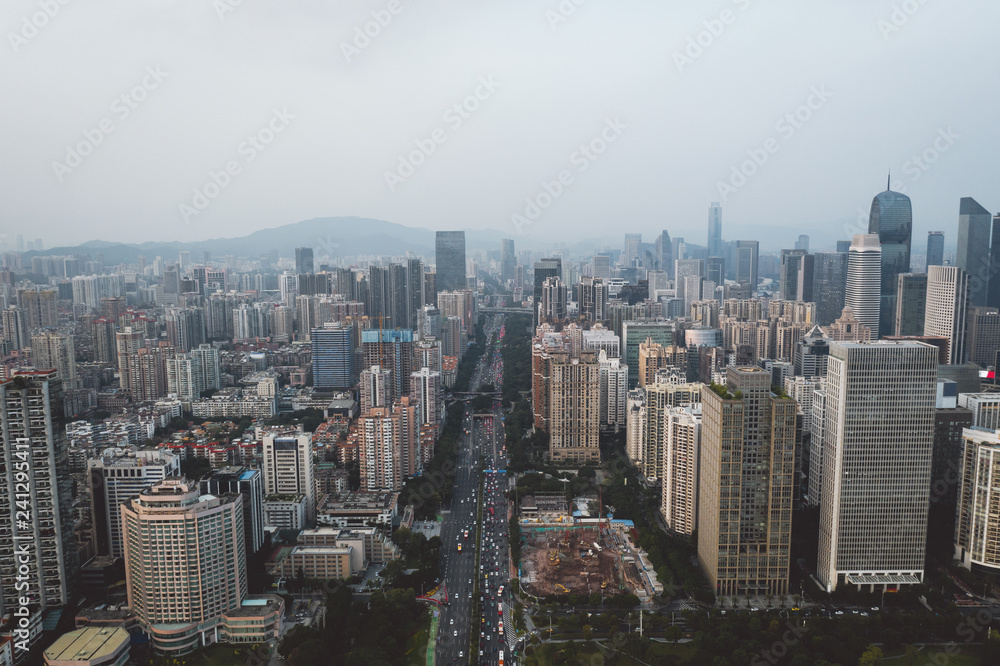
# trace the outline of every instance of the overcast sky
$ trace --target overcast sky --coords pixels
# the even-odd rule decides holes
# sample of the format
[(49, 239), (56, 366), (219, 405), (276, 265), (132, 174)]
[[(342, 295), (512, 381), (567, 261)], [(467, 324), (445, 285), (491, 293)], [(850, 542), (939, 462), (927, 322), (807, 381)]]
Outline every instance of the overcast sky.
[[(2, 183), (0, 232), (43, 238), (48, 246), (92, 240), (191, 240), (238, 235), (314, 217), (356, 215), (435, 229), (494, 228), (528, 245), (533, 240), (642, 232), (650, 237), (661, 229), (704, 245), (708, 204), (722, 199), (725, 239), (759, 238), (765, 246), (790, 246), (799, 232), (821, 239), (846, 238), (892, 168), (895, 185), (914, 199), (914, 250), (923, 250), (927, 230), (940, 228), (953, 246), (960, 196), (972, 196), (991, 211), (1000, 210), (996, 25), (1000, 14), (997, 0), (677, 1), (652, 0), (342, 1), (179, 0), (6, 0), (1, 14), (6, 42), (0, 55)], [(534, 212), (525, 199), (548, 205)]]

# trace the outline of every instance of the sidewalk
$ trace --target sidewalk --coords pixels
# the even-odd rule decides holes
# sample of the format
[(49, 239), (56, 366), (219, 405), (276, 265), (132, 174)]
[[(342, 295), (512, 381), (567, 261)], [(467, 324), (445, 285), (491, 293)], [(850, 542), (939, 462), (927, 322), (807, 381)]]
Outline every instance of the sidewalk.
[(438, 618), (439, 612), (434, 611), (432, 617), (428, 635), (427, 654), (426, 660), (427, 666), (435, 666), (435, 659), (437, 640), (437, 631), (439, 619)]

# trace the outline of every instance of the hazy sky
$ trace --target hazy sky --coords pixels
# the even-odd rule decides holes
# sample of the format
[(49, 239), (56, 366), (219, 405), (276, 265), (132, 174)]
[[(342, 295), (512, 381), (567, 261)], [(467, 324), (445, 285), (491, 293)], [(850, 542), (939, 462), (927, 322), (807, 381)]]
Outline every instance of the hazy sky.
[[(791, 246), (798, 232), (824, 239), (845, 238), (892, 168), (894, 181), (914, 200), (914, 250), (923, 250), (927, 229), (942, 229), (953, 246), (960, 196), (971, 196), (992, 211), (1000, 210), (996, 24), (1000, 14), (997, 0), (869, 0), (805, 1), (523, 0), (448, 2), (429, 0), (346, 0), (336, 1), (192, 0), (7, 0), (1, 13), (6, 42), (0, 55), (2, 183), (0, 233), (44, 238), (47, 246), (91, 240), (189, 240), (231, 236), (320, 216), (358, 215), (436, 229), (494, 228), (522, 240), (619, 235), (630, 230), (651, 236), (661, 228), (704, 245), (708, 204), (723, 199), (725, 239), (760, 238), (764, 246)], [(534, 215), (526, 199), (546, 205)]]

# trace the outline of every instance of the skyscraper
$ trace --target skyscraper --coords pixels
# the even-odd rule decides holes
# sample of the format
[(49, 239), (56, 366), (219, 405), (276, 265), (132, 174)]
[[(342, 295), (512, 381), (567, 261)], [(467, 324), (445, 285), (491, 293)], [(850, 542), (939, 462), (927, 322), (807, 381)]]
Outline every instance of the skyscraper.
[[(69, 475), (67, 442), (63, 417), (63, 386), (55, 370), (16, 372), (13, 378), (0, 383), (0, 461), (7, 472), (0, 475), (0, 530), (5, 536), (0, 539), (0, 591), (3, 609), (11, 611), (25, 605), (18, 600), (24, 597), (35, 600), (42, 611), (56, 606), (68, 606), (74, 598), (79, 566), (73, 528), (72, 481)], [(19, 557), (17, 544), (29, 544), (31, 556)]]
[(1000, 214), (996, 214), (992, 220), (992, 227), (990, 253), (990, 267), (987, 282), (987, 288), (986, 305), (990, 307), (1000, 308)]
[(328, 322), (321, 328), (311, 330), (313, 382), (317, 388), (336, 389), (347, 389), (356, 384), (354, 332), (352, 327), (344, 326), (337, 322)]
[(316, 499), (315, 494), (314, 467), (310, 434), (284, 434), (268, 433), (263, 436), (262, 453), (263, 486), (265, 495), (305, 495), (306, 501), (307, 521), (311, 523), (315, 518)]
[(803, 258), (807, 254), (805, 250), (791, 249), (783, 249), (781, 253), (780, 276), (780, 290), (779, 292), (781, 300), (797, 300), (798, 277)]
[(245, 541), (245, 551), (248, 556), (254, 554), (264, 545), (264, 535), (263, 484), (261, 470), (238, 466), (232, 466), (213, 470), (199, 482), (202, 494), (220, 496), (228, 494), (236, 494), (242, 497)]
[(120, 455), (106, 455), (99, 458), (92, 458), (87, 461), (89, 474), (92, 522), (96, 540), (97, 555), (119, 557), (124, 557), (125, 538), (122, 531), (121, 504), (139, 494), (143, 490), (168, 477), (180, 475), (180, 459), (176, 455), (156, 450), (140, 450)]
[(912, 230), (912, 216), (911, 201), (906, 195), (889, 190), (887, 184), (887, 190), (875, 196), (871, 206), (868, 233), (877, 235), (881, 246), (881, 267), (880, 314), (877, 327), (872, 330), (879, 336), (891, 335), (894, 323), (896, 290), (898, 284), (897, 275), (910, 271), (910, 253)]
[(598, 354), (594, 352), (581, 352), (578, 358), (567, 353), (561, 352), (552, 355), (549, 405), (550, 458), (554, 461), (580, 463), (600, 461), (598, 438), (600, 422), (599, 405), (600, 388)]
[(850, 307), (859, 321), (871, 329), (874, 335), (879, 329), (881, 303), (880, 299), (882, 270), (881, 249), (878, 236), (874, 234), (855, 234), (848, 255), (848, 264), (845, 297), (845, 307)]
[(535, 321), (536, 325), (538, 321), (538, 310), (541, 302), (542, 288), (547, 278), (552, 277), (562, 278), (561, 258), (544, 258), (534, 264), (534, 282), (533, 299), (534, 309)]
[(1000, 313), (997, 308), (987, 307), (971, 307), (968, 316), (966, 354), (969, 361), (985, 368), (994, 364), (997, 352), (1000, 348)]
[(673, 257), (673, 245), (669, 234), (667, 230), (663, 230), (657, 238), (655, 242), (656, 260), (656, 270), (667, 271), (668, 277), (672, 277), (672, 272), (674, 268)]
[(926, 266), (943, 265), (944, 249), (944, 232), (938, 231), (928, 231), (926, 258)]
[(242, 500), (239, 495), (201, 495), (196, 484), (182, 477), (170, 477), (146, 489), (121, 507), (125, 547), (126, 586), (129, 606), (151, 637), (153, 646), (159, 652), (182, 654), (216, 641), (219, 621), (223, 613), (239, 607), (248, 594)]
[(698, 506), (698, 483), (702, 418), (701, 405), (697, 403), (689, 406), (668, 408), (665, 413), (666, 447), (663, 455), (662, 470), (662, 486), (660, 512), (668, 529), (678, 534), (689, 535), (696, 529)]
[(816, 311), (817, 323), (821, 326), (826, 326), (833, 322), (841, 313), (845, 303), (848, 257), (847, 253), (831, 252), (818, 252), (813, 255), (813, 278), (812, 299), (816, 304)]
[(1000, 432), (972, 426), (963, 430), (959, 480), (957, 516), (954, 543), (954, 556), (965, 568), (992, 575), (1000, 569), (1000, 519), (996, 510), (996, 499), (1000, 494)]
[(898, 283), (894, 329), (894, 336), (924, 336), (924, 322), (926, 310), (927, 282), (927, 274), (903, 273), (898, 276)]
[(464, 231), (436, 231), (436, 291), (452, 291), (466, 288), (466, 240)]
[(513, 280), (516, 263), (515, 247), (513, 239), (501, 239), (501, 277), (503, 281)]
[(965, 362), (966, 331), (969, 302), (969, 275), (958, 266), (931, 266), (928, 272), (924, 326), (924, 336), (940, 336), (948, 339), (948, 352), (947, 356), (949, 364), (960, 364)]
[(708, 225), (707, 248), (708, 257), (718, 257), (723, 256), (724, 249), (722, 241), (722, 209), (719, 202), (712, 202), (708, 212)]
[(737, 241), (736, 250), (736, 281), (741, 284), (748, 284), (751, 288), (751, 297), (756, 294), (758, 283), (758, 264), (759, 242), (750, 240)]
[(771, 374), (757, 367), (729, 367), (726, 386), (702, 393), (703, 406), (698, 515), (698, 559), (716, 595), (783, 595), (788, 593), (788, 581), (792, 506), (795, 481), (796, 409), (794, 400), (771, 395)]
[(823, 410), (824, 420), (822, 450), (823, 459), (817, 577), (830, 593), (840, 584), (890, 587), (921, 583), (923, 576), (932, 457), (937, 369), (937, 350), (929, 345), (907, 341), (881, 341), (865, 343), (831, 343)]
[(642, 234), (626, 233), (624, 237), (624, 250), (621, 259), (621, 264), (626, 267), (632, 267), (640, 255), (640, 246), (642, 242)]
[(76, 372), (75, 349), (73, 336), (52, 330), (44, 330), (33, 336), (31, 342), (33, 363), (35, 368), (41, 370), (56, 369), (65, 389), (71, 389), (76, 388)]
[(726, 271), (725, 262), (725, 258), (716, 256), (710, 256), (705, 261), (706, 280), (713, 282), (716, 285), (724, 285)]
[(605, 254), (597, 254), (592, 258), (593, 268), (592, 274), (594, 278), (610, 279), (611, 275), (611, 259), (609, 255)]
[(971, 197), (963, 197), (960, 201), (960, 209), (957, 242), (956, 265), (969, 275), (969, 306), (985, 306), (990, 275), (990, 246), (991, 216), (989, 212)]
[(805, 234), (799, 235), (794, 247), (796, 249), (800, 249), (809, 252), (809, 236)]
[(314, 272), (313, 248), (308, 247), (295, 248), (295, 255), (296, 273), (303, 274), (310, 274)]

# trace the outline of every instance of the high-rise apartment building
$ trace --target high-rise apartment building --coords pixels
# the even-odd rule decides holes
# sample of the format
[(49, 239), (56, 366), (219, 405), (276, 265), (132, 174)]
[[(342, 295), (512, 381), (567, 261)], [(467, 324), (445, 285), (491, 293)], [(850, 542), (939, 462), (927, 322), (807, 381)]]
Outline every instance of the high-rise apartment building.
[(361, 371), (359, 387), (360, 409), (361, 414), (366, 414), (374, 408), (392, 406), (392, 371), (375, 365)]
[(736, 242), (736, 264), (735, 268), (736, 282), (740, 284), (746, 284), (750, 286), (752, 298), (756, 293), (758, 282), (758, 270), (759, 242), (754, 240), (742, 240)]
[(894, 336), (923, 336), (926, 307), (927, 285), (927, 274), (903, 273), (897, 276), (898, 280), (894, 329)]
[(648, 340), (663, 346), (668, 346), (674, 343), (675, 330), (676, 326), (673, 322), (664, 320), (650, 321), (629, 320), (622, 323), (622, 335), (623, 359), (629, 371), (629, 388), (635, 388), (639, 381), (639, 355), (640, 345)]
[(722, 239), (722, 209), (720, 203), (716, 202), (712, 202), (708, 212), (708, 224), (707, 251), (708, 257), (722, 257), (724, 250)]
[(21, 290), (18, 295), (19, 304), (25, 314), (28, 328), (32, 331), (41, 328), (58, 327), (58, 320), (57, 301), (58, 295), (56, 290)]
[(600, 424), (602, 428), (620, 428), (626, 426), (626, 410), (628, 369), (617, 356), (610, 357), (604, 349), (600, 349), (598, 353), (600, 392)]
[(928, 231), (926, 258), (926, 267), (938, 265), (943, 265), (944, 261), (944, 232), (938, 231)]
[(310, 524), (315, 520), (315, 499), (314, 465), (312, 453), (311, 437), (307, 434), (286, 434), (266, 433), (263, 438), (263, 452), (262, 459), (263, 483), (265, 496), (278, 495), (305, 496), (307, 520)]
[(126, 587), (129, 606), (151, 638), (154, 649), (161, 653), (182, 654), (217, 641), (218, 624), (222, 614), (239, 607), (248, 594), (242, 501), (239, 495), (200, 495), (197, 484), (182, 477), (171, 477), (148, 487), (120, 508), (125, 542)]
[(116, 342), (120, 387), (125, 390), (130, 390), (132, 385), (131, 369), (129, 363), (130, 358), (144, 345), (143, 333), (141, 329), (127, 326), (116, 333)]
[(1000, 572), (1000, 514), (995, 507), (1000, 496), (1000, 431), (972, 427), (963, 429), (956, 525), (954, 543), (955, 559), (968, 569), (991, 576)]
[[(72, 481), (69, 475), (63, 405), (63, 386), (55, 370), (15, 372), (13, 378), (0, 383), (0, 463), (7, 472), (0, 476), (0, 532), (5, 535), (0, 541), (0, 600), (5, 613), (24, 605), (19, 600), (26, 597), (33, 600), (41, 610), (68, 605), (74, 600), (79, 566), (73, 528)], [(26, 561), (18, 555), (19, 549), (28, 543), (31, 554)]]
[(937, 376), (937, 349), (929, 345), (907, 341), (882, 341), (866, 343), (833, 343), (831, 347), (823, 412), (824, 418), (822, 453), (823, 460), (817, 577), (830, 593), (841, 584), (891, 587), (922, 582), (923, 576), (932, 458)]
[(396, 491), (401, 489), (405, 479), (418, 473), (422, 462), (419, 417), (416, 404), (409, 396), (405, 396), (390, 407), (378, 407), (358, 418), (360, 472), (362, 489), (371, 491), (382, 490)]
[(501, 239), (501, 277), (505, 282), (514, 279), (515, 267), (517, 264), (515, 250), (515, 245), (513, 239)]
[(12, 305), (0, 311), (0, 324), (2, 324), (2, 330), (0, 330), (9, 350), (18, 350), (30, 346), (30, 340), (28, 333), (26, 318), (22, 310), (14, 305)]
[(688, 348), (671, 345), (662, 345), (648, 339), (639, 345), (638, 364), (638, 387), (644, 387), (656, 383), (657, 373), (664, 368), (677, 368), (682, 375), (686, 373), (688, 364)]
[(313, 382), (317, 388), (334, 389), (346, 389), (352, 387), (357, 381), (357, 373), (355, 369), (355, 348), (353, 327), (343, 325), (338, 322), (328, 322), (321, 328), (312, 329), (311, 335)]
[(699, 466), (702, 417), (700, 403), (689, 406), (668, 408), (665, 415), (666, 446), (663, 455), (661, 481), (662, 485), (660, 511), (667, 528), (678, 534), (690, 536), (697, 527)]
[(596, 352), (581, 352), (578, 358), (565, 353), (554, 354), (551, 361), (549, 428), (550, 438), (550, 459), (559, 462), (567, 461), (576, 463), (599, 462), (600, 458), (598, 438), (600, 423), (600, 369)]
[(948, 339), (947, 359), (950, 364), (960, 364), (965, 362), (966, 327), (968, 322), (969, 292), (969, 274), (957, 266), (931, 266), (928, 271), (924, 327), (924, 336), (940, 336)]
[(417, 424), (431, 426), (437, 434), (441, 433), (444, 423), (444, 415), (445, 407), (441, 372), (432, 370), (427, 367), (423, 367), (411, 373), (410, 384), (410, 402), (417, 410)]
[(466, 240), (464, 231), (436, 231), (436, 253), (435, 257), (436, 269), (436, 291), (452, 291), (466, 288)]
[(997, 308), (989, 307), (971, 307), (968, 315), (966, 353), (969, 361), (985, 368), (994, 364), (997, 352), (1000, 348), (1000, 313)]
[(77, 383), (76, 374), (75, 348), (73, 336), (53, 330), (43, 330), (32, 336), (31, 340), (33, 365), (38, 370), (56, 369), (65, 389), (76, 388)]
[(991, 214), (971, 197), (963, 197), (960, 201), (960, 207), (957, 242), (956, 265), (969, 275), (969, 306), (985, 306), (990, 278), (990, 250)]
[(702, 400), (702, 432), (698, 498), (698, 560), (717, 596), (788, 594), (788, 582), (792, 510), (795, 482), (796, 406), (793, 400), (771, 394), (771, 374), (756, 367), (728, 367), (726, 386), (703, 392)]
[[(875, 196), (871, 204), (868, 233), (877, 235), (881, 249), (880, 307), (879, 326), (873, 328), (873, 334), (878, 337), (891, 335), (893, 330), (897, 287), (897, 275), (910, 272), (910, 254), (912, 231), (912, 211), (910, 198), (903, 194), (889, 190), (887, 184), (887, 190)], [(858, 317), (865, 321), (860, 313)]]
[(845, 307), (849, 307), (860, 322), (871, 329), (873, 337), (877, 336), (880, 328), (882, 267), (881, 250), (878, 234), (855, 234), (848, 253), (848, 264), (845, 297)]
[(392, 371), (391, 395), (394, 402), (409, 393), (409, 382), (412, 369), (413, 351), (413, 331), (408, 329), (400, 329), (386, 330), (371, 329), (362, 331), (361, 339), (362, 345), (362, 359), (365, 367), (379, 366)]
[(220, 496), (231, 494), (239, 495), (243, 501), (243, 531), (245, 538), (245, 551), (248, 557), (255, 553), (264, 545), (264, 534), (263, 483), (261, 470), (238, 466), (230, 466), (213, 470), (198, 483), (202, 494)]
[(558, 277), (551, 277), (546, 279), (542, 287), (541, 298), (538, 315), (540, 321), (559, 322), (567, 317), (567, 303), (568, 297), (566, 285)]
[(314, 272), (314, 267), (313, 248), (309, 247), (300, 247), (295, 249), (295, 257), (296, 273), (301, 274), (310, 274)]
[(125, 538), (122, 529), (120, 507), (124, 502), (137, 495), (143, 490), (168, 477), (180, 475), (180, 460), (178, 456), (165, 451), (153, 450), (142, 450), (129, 452), (123, 455), (113, 455), (114, 450), (109, 448), (109, 453), (98, 458), (92, 458), (87, 461), (89, 474), (92, 522), (96, 541), (96, 553), (101, 556), (124, 557)]
[(533, 299), (535, 319), (536, 326), (538, 321), (537, 317), (542, 295), (542, 288), (546, 279), (553, 277), (562, 278), (562, 265), (561, 258), (545, 258), (538, 261), (534, 264), (534, 282)]

